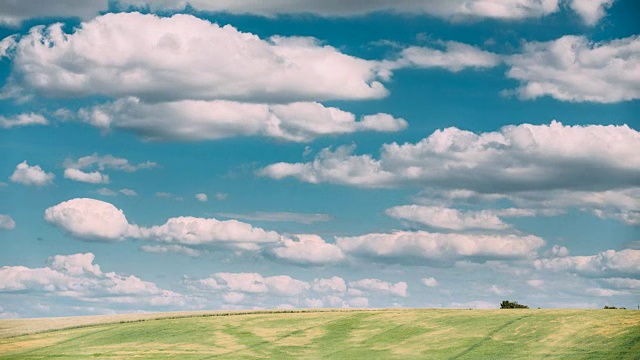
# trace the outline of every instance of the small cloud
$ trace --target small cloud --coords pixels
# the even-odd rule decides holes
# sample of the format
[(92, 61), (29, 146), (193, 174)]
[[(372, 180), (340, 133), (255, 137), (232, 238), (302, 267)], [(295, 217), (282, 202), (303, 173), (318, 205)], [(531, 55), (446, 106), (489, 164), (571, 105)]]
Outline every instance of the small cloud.
[(198, 201), (202, 202), (206, 202), (208, 201), (208, 197), (207, 194), (203, 193), (199, 193), (195, 195), (195, 197)]
[(15, 228), (15, 222), (9, 215), (1, 214), (0, 215), (0, 230), (10, 230)]
[(64, 178), (80, 182), (90, 183), (97, 184), (109, 184), (109, 176), (96, 171), (88, 173), (78, 169), (72, 168), (67, 168), (64, 172)]
[(39, 114), (31, 113), (23, 113), (25, 114), (20, 114), (12, 118), (7, 118), (3, 116), (0, 116), (0, 128), (4, 128), (7, 129), (15, 127), (19, 127), (33, 125), (48, 125), (47, 119), (43, 116)]
[(317, 222), (326, 222), (332, 219), (330, 215), (317, 213), (306, 213), (284, 212), (254, 212), (245, 214), (229, 213), (219, 213), (216, 215), (220, 216), (251, 221), (285, 222), (296, 222), (304, 224), (311, 224)]
[(104, 196), (117, 196), (117, 193), (114, 191), (110, 189), (104, 187), (94, 191), (98, 194)]
[(217, 200), (222, 201), (227, 199), (228, 198), (228, 194), (224, 193), (216, 193), (214, 196)]
[(433, 287), (438, 286), (438, 282), (435, 278), (431, 277), (427, 278), (425, 278), (421, 279), (422, 284), (428, 287)]
[(17, 165), (15, 170), (9, 179), (13, 182), (18, 183), (25, 185), (36, 186), (38, 187), (48, 185), (52, 183), (55, 176), (53, 173), (46, 173), (40, 166), (36, 165), (32, 166), (28, 165), (26, 160), (21, 163)]
[(120, 190), (119, 191), (119, 192), (126, 196), (136, 196), (138, 195), (136, 191), (135, 191), (131, 189), (125, 188)]

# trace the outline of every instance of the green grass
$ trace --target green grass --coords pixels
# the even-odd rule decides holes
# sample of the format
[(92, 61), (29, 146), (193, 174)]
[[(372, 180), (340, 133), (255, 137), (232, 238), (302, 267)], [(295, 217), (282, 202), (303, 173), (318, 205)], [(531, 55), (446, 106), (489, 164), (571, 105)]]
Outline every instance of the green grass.
[(72, 359), (128, 359), (132, 358), (167, 359), (388, 359), (640, 359), (640, 311), (622, 310), (460, 310), (420, 309), (377, 310), (225, 313), (221, 312), (197, 313), (176, 313), (67, 318), (8, 320), (0, 320), (0, 359), (44, 359), (49, 358)]

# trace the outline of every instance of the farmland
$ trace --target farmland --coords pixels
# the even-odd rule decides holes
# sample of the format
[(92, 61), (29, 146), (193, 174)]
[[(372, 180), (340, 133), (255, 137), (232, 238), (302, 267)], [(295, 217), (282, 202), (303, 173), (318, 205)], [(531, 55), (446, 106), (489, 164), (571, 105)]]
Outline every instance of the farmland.
[(640, 359), (640, 311), (624, 310), (551, 310), (520, 309), (507, 310), (386, 309), (380, 310), (271, 311), (257, 312), (192, 312), (36, 319), (0, 320), (0, 359), (85, 358), (123, 359), (134, 358), (228, 359), (295, 358), (313, 359), (317, 358), (340, 359), (367, 358), (371, 359), (418, 358), (441, 359), (493, 359), (498, 358), (537, 359), (541, 358), (584, 359)]

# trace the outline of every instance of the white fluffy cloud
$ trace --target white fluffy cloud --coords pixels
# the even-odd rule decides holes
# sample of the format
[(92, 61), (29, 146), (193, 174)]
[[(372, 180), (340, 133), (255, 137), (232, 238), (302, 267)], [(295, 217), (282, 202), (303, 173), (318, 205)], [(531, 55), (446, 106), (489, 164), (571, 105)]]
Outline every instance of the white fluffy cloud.
[(0, 215), (0, 230), (10, 230), (15, 228), (15, 221), (9, 215), (1, 214)]
[(0, 292), (42, 292), (57, 296), (69, 297), (82, 301), (115, 303), (119, 304), (123, 303), (156, 306), (177, 305), (182, 306), (187, 303), (187, 298), (183, 295), (167, 290), (160, 289), (155, 283), (145, 281), (133, 275), (124, 276), (111, 272), (104, 273), (98, 265), (93, 263), (94, 256), (91, 252), (86, 254), (58, 255), (50, 258), (48, 266), (43, 268), (30, 268), (22, 266), (7, 266), (0, 268)]
[(123, 212), (111, 204), (106, 202), (87, 198), (78, 198), (60, 203), (45, 210), (45, 220), (58, 227), (64, 230), (75, 237), (88, 240), (116, 241), (123, 240), (135, 231), (135, 225), (130, 225)]
[(439, 130), (419, 142), (400, 144), (395, 143), (382, 145), (380, 160), (368, 155), (353, 155), (354, 147), (340, 147), (335, 150), (325, 149), (319, 153), (313, 161), (306, 163), (277, 163), (260, 170), (258, 174), (275, 178), (294, 177), (302, 181), (313, 183), (331, 183), (373, 188), (406, 185), (428, 185), (443, 188), (480, 191), (485, 193), (584, 188), (607, 190), (636, 184), (640, 178), (640, 132), (626, 126), (605, 126), (601, 125), (569, 126), (554, 121), (549, 125), (533, 125), (529, 124), (506, 126), (497, 131), (478, 134), (454, 128)]
[(349, 287), (363, 291), (368, 292), (386, 294), (394, 296), (405, 297), (409, 296), (407, 291), (408, 287), (407, 282), (398, 282), (394, 284), (392, 283), (377, 279), (364, 279), (356, 281), (349, 281)]
[(195, 197), (198, 201), (203, 202), (209, 201), (208, 200), (208, 198), (207, 194), (203, 193), (199, 193), (195, 195)]
[(422, 284), (428, 287), (434, 287), (439, 285), (438, 281), (434, 278), (432, 277), (428, 277), (430, 278), (422, 278), (421, 281)]
[(519, 96), (526, 99), (533, 99), (543, 96), (549, 96), (562, 101), (609, 103), (631, 100), (640, 98), (640, 47), (640, 38), (636, 35), (606, 42), (594, 43), (583, 36), (574, 36), (568, 35), (552, 41), (526, 43), (523, 52), (506, 59), (510, 67), (507, 76), (520, 81), (521, 85), (516, 91)]
[(33, 113), (23, 113), (10, 118), (0, 116), (0, 128), (9, 128), (26, 126), (35, 125), (47, 125), (48, 121), (45, 117), (39, 114)]
[[(221, 221), (213, 218), (179, 217), (168, 219), (164, 224), (150, 227), (142, 227), (129, 223), (122, 211), (111, 204), (106, 202), (87, 198), (76, 198), (56, 205), (45, 210), (45, 219), (75, 237), (86, 240), (115, 241), (123, 240), (127, 238), (156, 241), (170, 244), (188, 246), (218, 246), (244, 250), (258, 250), (261, 243), (275, 243), (281, 239), (281, 235), (272, 231), (268, 231), (234, 220)], [(151, 251), (164, 252), (159, 248), (146, 248)]]
[(387, 209), (385, 213), (390, 216), (396, 218), (424, 224), (432, 227), (455, 230), (478, 229), (505, 229), (510, 226), (501, 221), (499, 217), (489, 210), (464, 212), (456, 209), (434, 206), (407, 205), (403, 206), (398, 206)]
[(367, 99), (384, 97), (388, 92), (381, 83), (385, 74), (379, 74), (378, 63), (346, 55), (331, 46), (320, 44), (316, 39), (299, 37), (275, 37), (265, 40), (250, 33), (244, 33), (229, 25), (220, 26), (190, 15), (177, 15), (167, 18), (137, 13), (110, 13), (83, 23), (73, 33), (65, 34), (61, 24), (33, 28), (30, 33), (19, 38), (13, 54), (12, 86), (35, 91), (47, 96), (75, 96), (104, 95), (114, 97), (134, 96), (148, 100), (217, 99), (263, 101), (287, 101), (342, 99)]
[(185, 255), (191, 257), (197, 257), (201, 255), (203, 251), (196, 250), (185, 246), (177, 245), (144, 245), (140, 247), (142, 251), (150, 253), (157, 253), (161, 254), (174, 253)]
[(555, 271), (567, 271), (585, 276), (600, 277), (608, 277), (618, 275), (625, 275), (640, 276), (640, 250), (625, 249), (620, 251), (610, 250), (604, 251), (592, 256), (573, 256), (557, 257), (549, 259), (539, 259), (534, 261), (534, 266), (538, 269), (545, 269)]
[(72, 168), (67, 168), (64, 172), (64, 177), (71, 180), (82, 182), (98, 184), (103, 183), (109, 183), (109, 176), (101, 173), (98, 171), (90, 172), (90, 173), (80, 170)]
[(326, 278), (314, 279), (312, 286), (313, 290), (319, 293), (337, 293), (344, 294), (347, 289), (346, 283), (343, 278), (336, 276), (331, 277), (333, 278)]
[(593, 26), (603, 17), (606, 15), (606, 9), (612, 6), (615, 0), (570, 0), (569, 6), (581, 17), (585, 24)]
[(21, 163), (17, 165), (15, 170), (11, 176), (9, 177), (12, 182), (23, 184), (23, 185), (38, 186), (38, 187), (48, 185), (52, 183), (55, 176), (53, 173), (48, 173), (43, 170), (39, 165), (29, 166), (26, 160)]
[(278, 247), (272, 250), (274, 256), (287, 261), (299, 264), (318, 265), (338, 262), (346, 258), (340, 248), (334, 244), (327, 243), (320, 237), (316, 235), (306, 234), (296, 234), (292, 239), (283, 237)]
[(112, 103), (81, 110), (79, 114), (82, 120), (100, 128), (116, 128), (131, 131), (148, 140), (210, 140), (238, 136), (263, 136), (286, 141), (307, 142), (320, 136), (344, 134), (362, 131), (392, 132), (401, 130), (407, 127), (407, 121), (382, 113), (364, 116), (357, 122), (355, 114), (314, 102), (299, 102), (280, 105), (275, 105), (218, 100), (210, 101), (187, 100), (161, 103), (146, 103), (137, 98), (129, 97)]
[(457, 72), (467, 68), (491, 68), (497, 66), (501, 61), (500, 57), (493, 53), (481, 50), (480, 48), (470, 45), (453, 41), (448, 41), (443, 43), (443, 49), (413, 46), (403, 49), (398, 60), (387, 63), (390, 68), (410, 67), (423, 68), (443, 68), (453, 72)]
[(419, 231), (413, 232), (399, 231), (392, 233), (375, 233), (351, 237), (336, 237), (338, 246), (346, 253), (351, 255), (383, 260), (416, 260), (421, 262), (442, 263), (446, 264), (462, 259), (480, 261), (507, 259), (530, 258), (535, 256), (537, 249), (544, 245), (544, 239), (531, 235), (524, 236), (514, 235), (478, 235), (434, 233)]
[(288, 296), (298, 296), (305, 293), (311, 286), (307, 283), (290, 277), (286, 275), (280, 275), (268, 277), (264, 277), (260, 274), (256, 273), (217, 273), (208, 278), (197, 280), (196, 284), (206, 289), (221, 290), (243, 293), (270, 293), (271, 295)]

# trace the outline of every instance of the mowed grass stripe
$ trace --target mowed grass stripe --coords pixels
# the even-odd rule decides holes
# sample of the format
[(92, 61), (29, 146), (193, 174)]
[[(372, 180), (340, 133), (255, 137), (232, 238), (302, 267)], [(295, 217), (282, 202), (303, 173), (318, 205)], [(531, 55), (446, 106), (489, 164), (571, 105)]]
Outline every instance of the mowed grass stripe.
[(94, 326), (0, 339), (0, 359), (82, 358), (128, 359), (133, 358), (160, 359), (262, 359), (266, 358), (287, 359), (420, 359), (529, 359), (552, 358), (575, 359), (640, 359), (640, 311), (621, 310), (480, 310), (403, 309), (391, 309), (380, 311), (355, 311), (280, 313), (246, 313), (241, 316), (187, 317)]

